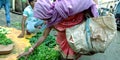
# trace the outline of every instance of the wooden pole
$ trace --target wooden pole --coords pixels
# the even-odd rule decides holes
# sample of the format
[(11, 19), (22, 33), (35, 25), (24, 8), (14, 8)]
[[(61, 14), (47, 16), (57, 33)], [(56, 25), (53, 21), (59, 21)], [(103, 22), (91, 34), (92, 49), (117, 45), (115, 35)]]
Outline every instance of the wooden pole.
[(12, 0), (12, 8), (14, 12), (15, 10), (15, 0)]

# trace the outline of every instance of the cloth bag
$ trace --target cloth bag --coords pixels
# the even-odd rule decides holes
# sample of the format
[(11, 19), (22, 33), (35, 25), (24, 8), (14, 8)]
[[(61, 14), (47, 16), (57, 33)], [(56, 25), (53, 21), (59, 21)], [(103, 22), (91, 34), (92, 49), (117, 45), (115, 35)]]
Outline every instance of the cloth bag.
[(113, 15), (111, 14), (106, 15), (108, 16), (102, 16), (95, 18), (87, 18), (87, 20), (80, 24), (74, 26), (70, 28), (67, 28), (66, 31), (66, 37), (69, 44), (72, 49), (76, 52), (82, 54), (90, 54), (91, 52), (98, 53), (103, 53), (105, 50), (113, 40), (113, 37), (116, 35), (117, 31), (115, 19)]

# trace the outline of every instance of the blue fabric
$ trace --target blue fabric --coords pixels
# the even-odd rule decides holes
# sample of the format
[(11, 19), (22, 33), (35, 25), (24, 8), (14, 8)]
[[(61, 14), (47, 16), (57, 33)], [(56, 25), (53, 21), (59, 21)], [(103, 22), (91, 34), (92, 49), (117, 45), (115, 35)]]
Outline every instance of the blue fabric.
[(39, 20), (34, 26), (35, 27), (41, 26), (40, 32), (41, 31), (43, 31), (46, 27), (46, 25), (45, 25), (43, 20)]
[(38, 19), (34, 17), (33, 16), (33, 9), (30, 5), (28, 6), (24, 9), (23, 16), (26, 16), (27, 17), (26, 24), (26, 29), (29, 31), (27, 32), (36, 33), (36, 30), (38, 30), (36, 27), (35, 29), (35, 25), (39, 25), (42, 26), (41, 29), (39, 29), (39, 31), (43, 31), (46, 27), (46, 25), (45, 25), (43, 20)]
[[(27, 28), (28, 32), (35, 33), (38, 31), (42, 31), (41, 32), (46, 28), (46, 25), (45, 25), (43, 20), (38, 20), (34, 21), (28, 20), (26, 23), (26, 30)], [(39, 25), (42, 26), (41, 29), (39, 29), (35, 28), (35, 25)]]
[(91, 34), (90, 27), (90, 23), (91, 19), (89, 18), (87, 18), (85, 27), (86, 33), (86, 41), (88, 42), (86, 42), (88, 46), (89, 49), (92, 50), (91, 39), (90, 41)]
[[(24, 9), (23, 16), (26, 16), (27, 18), (27, 20), (35, 20), (33, 16), (33, 10), (31, 6), (30, 5), (28, 6)], [(36, 18), (36, 20), (37, 20), (37, 19)]]
[(0, 10), (3, 6), (5, 10), (5, 12), (7, 24), (10, 23), (10, 0), (0, 0)]

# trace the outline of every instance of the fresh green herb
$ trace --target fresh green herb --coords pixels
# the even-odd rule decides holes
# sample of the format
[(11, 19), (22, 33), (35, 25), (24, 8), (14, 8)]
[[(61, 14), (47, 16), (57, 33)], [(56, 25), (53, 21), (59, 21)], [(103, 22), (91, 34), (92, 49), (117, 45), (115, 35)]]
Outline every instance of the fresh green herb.
[[(28, 60), (58, 60), (60, 55), (59, 52), (53, 49), (56, 45), (55, 38), (54, 36), (49, 35), (46, 39), (43, 44), (42, 44), (37, 48), (36, 48), (32, 54), (27, 57)], [(40, 31), (39, 33), (31, 38), (30, 41), (31, 44), (34, 44), (42, 34)], [(25, 60), (25, 57), (22, 57), (18, 60)], [(25, 49), (26, 50), (28, 50), (29, 47)]]
[(7, 45), (13, 43), (11, 40), (12, 39), (7, 38), (5, 34), (0, 33), (0, 44), (5, 45)]

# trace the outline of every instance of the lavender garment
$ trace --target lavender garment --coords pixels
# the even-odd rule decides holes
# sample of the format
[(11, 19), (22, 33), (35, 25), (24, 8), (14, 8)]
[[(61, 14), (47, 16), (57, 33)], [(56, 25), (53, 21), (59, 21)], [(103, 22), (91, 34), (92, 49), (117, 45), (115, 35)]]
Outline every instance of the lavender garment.
[(50, 18), (52, 19), (48, 20), (48, 25), (47, 26), (49, 27), (55, 24), (56, 24), (62, 20), (68, 17), (69, 16), (79, 13), (91, 7), (91, 10), (95, 18), (96, 17), (98, 16), (98, 13), (95, 2), (92, 0), (57, 0), (54, 2), (52, 4), (50, 0), (37, 0), (37, 1), (34, 8), (34, 16), (37, 18), (42, 19), (46, 19)]

